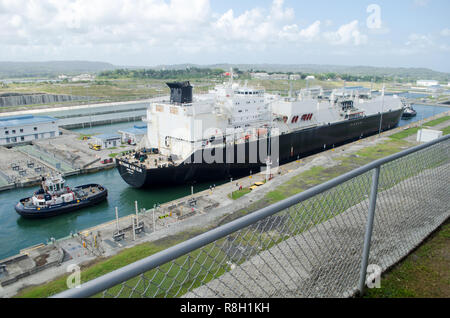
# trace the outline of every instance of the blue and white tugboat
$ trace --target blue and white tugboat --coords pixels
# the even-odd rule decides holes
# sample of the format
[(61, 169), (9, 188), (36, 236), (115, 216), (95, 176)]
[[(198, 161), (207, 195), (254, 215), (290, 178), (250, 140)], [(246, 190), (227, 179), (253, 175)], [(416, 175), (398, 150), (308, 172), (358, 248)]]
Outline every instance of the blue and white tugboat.
[(107, 189), (101, 185), (95, 184), (88, 184), (79, 186), (72, 189), (69, 187), (65, 186), (65, 181), (60, 174), (53, 177), (47, 178), (43, 177), (40, 189), (34, 193), (32, 197), (25, 198), (20, 200), (15, 207), (18, 214), (25, 218), (31, 218), (35, 219), (51, 217), (90, 206), (95, 205), (107, 199)]
[(418, 114), (417, 113), (411, 105), (407, 105), (404, 109), (404, 111), (402, 115), (402, 119), (406, 119), (414, 117)]

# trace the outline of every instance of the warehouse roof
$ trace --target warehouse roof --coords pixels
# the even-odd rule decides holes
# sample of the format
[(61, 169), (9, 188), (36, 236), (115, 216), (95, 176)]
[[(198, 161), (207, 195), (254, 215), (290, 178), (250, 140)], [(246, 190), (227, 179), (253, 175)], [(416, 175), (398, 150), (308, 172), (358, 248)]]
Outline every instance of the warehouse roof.
[(23, 116), (14, 116), (0, 117), (0, 127), (6, 128), (9, 127), (23, 126), (27, 125), (38, 124), (53, 122), (55, 122), (59, 119), (53, 117), (47, 116), (21, 115)]
[(98, 135), (92, 136), (92, 138), (96, 138), (98, 139), (105, 140), (120, 139), (121, 137), (120, 135), (116, 134), (100, 134), (102, 135)]

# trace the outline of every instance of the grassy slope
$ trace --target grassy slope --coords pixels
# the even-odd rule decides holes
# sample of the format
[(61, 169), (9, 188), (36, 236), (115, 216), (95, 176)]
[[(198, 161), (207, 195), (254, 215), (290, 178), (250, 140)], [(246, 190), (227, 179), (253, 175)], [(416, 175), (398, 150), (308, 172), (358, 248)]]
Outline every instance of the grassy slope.
[[(437, 230), (432, 236), (415, 251), (409, 255), (400, 263), (395, 266), (388, 272), (382, 276), (381, 285), (381, 289), (369, 289), (365, 297), (370, 298), (396, 298), (417, 297), (421, 298), (428, 297), (450, 297), (450, 277), (449, 266), (450, 252), (449, 248), (450, 244), (450, 223), (448, 220), (444, 225)], [(435, 126), (446, 121), (450, 120), (450, 115), (427, 123), (428, 126)], [(445, 135), (450, 134), (450, 126), (442, 129)]]
[(429, 297), (450, 297), (450, 271), (448, 270), (450, 266), (450, 222), (448, 221), (416, 250), (405, 258), (402, 262), (395, 266), (388, 272), (382, 276), (380, 289), (368, 289), (365, 298), (395, 298), (418, 297), (422, 298)]

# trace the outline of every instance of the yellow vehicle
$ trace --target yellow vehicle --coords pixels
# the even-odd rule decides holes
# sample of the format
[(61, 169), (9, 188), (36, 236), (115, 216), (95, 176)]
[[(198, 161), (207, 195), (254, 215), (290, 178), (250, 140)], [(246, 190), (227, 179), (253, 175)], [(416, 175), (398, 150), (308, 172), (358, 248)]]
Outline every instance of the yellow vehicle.
[(95, 150), (95, 151), (99, 151), (101, 150), (101, 146), (96, 144), (89, 143), (89, 148)]
[(254, 183), (254, 185), (259, 187), (260, 186), (264, 185), (264, 183), (262, 182), (258, 182)]
[(252, 186), (248, 189), (253, 190), (259, 187), (255, 185), (254, 185)]

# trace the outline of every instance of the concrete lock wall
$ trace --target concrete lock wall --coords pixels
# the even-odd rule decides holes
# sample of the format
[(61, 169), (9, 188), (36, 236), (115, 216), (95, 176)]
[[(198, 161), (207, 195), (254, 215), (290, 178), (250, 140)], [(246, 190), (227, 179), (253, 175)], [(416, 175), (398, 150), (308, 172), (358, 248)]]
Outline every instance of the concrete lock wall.
[(39, 104), (45, 104), (59, 102), (75, 101), (80, 100), (85, 100), (89, 97), (81, 96), (62, 95), (42, 94), (28, 94), (24, 95), (8, 94), (4, 94), (0, 96), (0, 107), (20, 106), (24, 105)]

